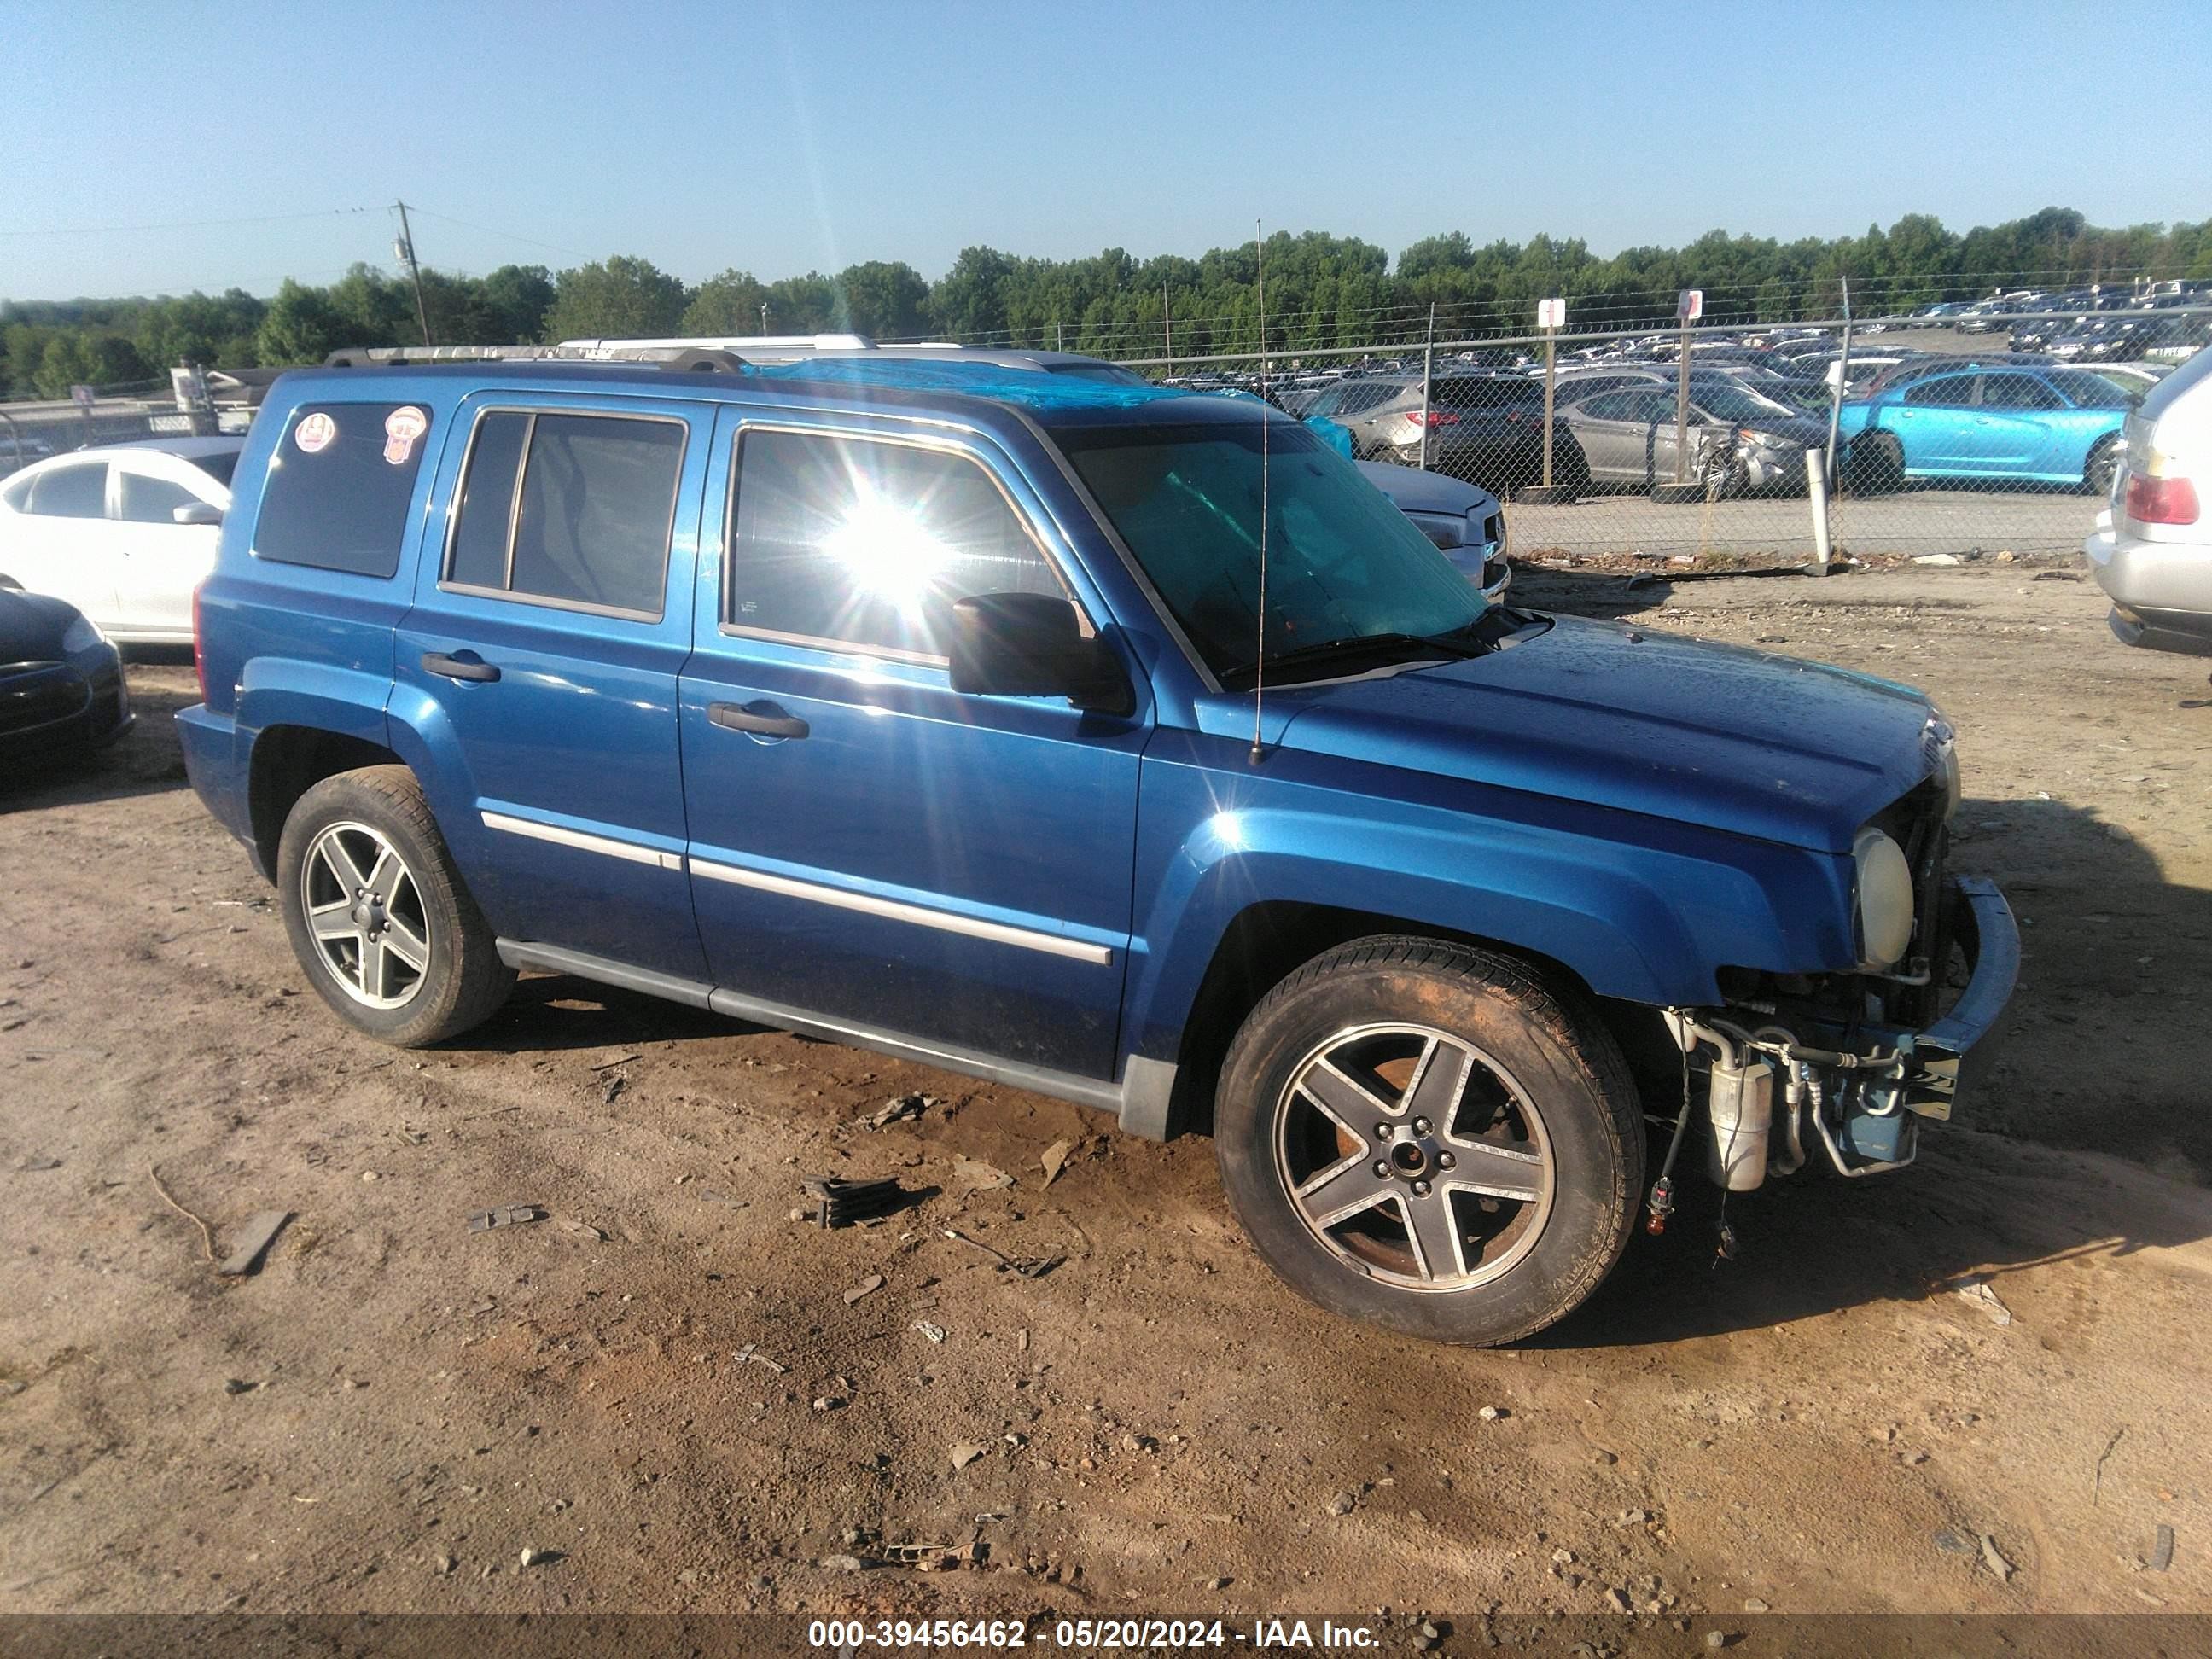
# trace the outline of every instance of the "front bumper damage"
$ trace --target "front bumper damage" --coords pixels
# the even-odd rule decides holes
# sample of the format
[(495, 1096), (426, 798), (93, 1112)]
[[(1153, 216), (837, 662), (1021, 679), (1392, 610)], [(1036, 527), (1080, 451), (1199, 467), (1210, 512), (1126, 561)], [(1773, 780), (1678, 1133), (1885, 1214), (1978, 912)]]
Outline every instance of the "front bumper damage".
[[(1911, 1164), (1921, 1120), (1948, 1120), (1967, 1058), (1996, 1025), (2015, 986), (2020, 960), (2019, 933), (2009, 907), (1993, 882), (1955, 877), (1950, 882), (1952, 936), (1968, 965), (1968, 981), (1946, 1012), (1917, 1030), (1869, 1019), (1844, 1024), (1802, 1017), (1771, 1005), (1664, 1012), (1669, 1029), (1684, 1052), (1707, 1059), (1708, 1174), (1727, 1191), (1747, 1191), (1762, 1185), (1767, 1176), (1795, 1173), (1817, 1149), (1840, 1175), (1856, 1178)], [(1679, 1149), (1689, 1102), (1674, 1140)]]

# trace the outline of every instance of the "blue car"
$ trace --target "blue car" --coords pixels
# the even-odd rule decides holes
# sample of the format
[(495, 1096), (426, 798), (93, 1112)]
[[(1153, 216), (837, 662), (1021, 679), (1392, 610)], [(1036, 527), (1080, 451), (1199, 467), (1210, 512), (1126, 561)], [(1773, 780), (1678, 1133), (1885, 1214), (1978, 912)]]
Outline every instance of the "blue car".
[(765, 368), (696, 349), (672, 359), (329, 368), (277, 380), (247, 439), (196, 631), (204, 701), (177, 717), (192, 786), (268, 878), (303, 979), (354, 1035), (406, 1047), (453, 1041), (495, 1017), (520, 970), (568, 975), (1042, 1091), (1109, 1112), (1133, 1133), (1212, 1133), (1229, 1201), (1261, 1255), (1319, 1304), (1408, 1334), (1471, 1344), (1521, 1339), (1580, 1304), (1693, 1165), (1737, 1193), (1817, 1161), (1856, 1176), (1902, 1167), (1958, 1097), (1961, 1065), (2008, 1000), (2019, 940), (1996, 889), (1948, 869), (1946, 826), (1960, 798), (1954, 732), (1920, 692), (1856, 673), (1496, 604), (1313, 431), (1254, 402), (977, 364), (824, 360)]
[(1926, 372), (1841, 406), (1838, 434), (1844, 442), (1844, 477), (1863, 494), (1896, 489), (1911, 480), (1952, 479), (1984, 483), (2081, 487), (2099, 494), (2109, 491), (2120, 453), (2120, 431), (2132, 403), (2129, 395), (2097, 374), (2062, 368), (1999, 368), (1967, 365), (1952, 372)]

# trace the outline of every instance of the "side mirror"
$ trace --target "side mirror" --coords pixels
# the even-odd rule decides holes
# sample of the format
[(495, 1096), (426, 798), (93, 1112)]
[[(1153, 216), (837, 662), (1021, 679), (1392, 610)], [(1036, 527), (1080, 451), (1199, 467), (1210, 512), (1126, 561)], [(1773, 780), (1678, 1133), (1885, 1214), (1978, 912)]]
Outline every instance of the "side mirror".
[(206, 526), (220, 525), (223, 518), (222, 510), (211, 504), (201, 501), (173, 508), (172, 519), (176, 525), (189, 526)]
[(951, 687), (963, 694), (1019, 696), (1063, 696), (1079, 708), (1125, 715), (1135, 707), (1131, 686), (1117, 659), (1101, 639), (1083, 636), (1073, 603), (1039, 593), (1005, 592), (965, 598), (954, 602), (949, 655)]

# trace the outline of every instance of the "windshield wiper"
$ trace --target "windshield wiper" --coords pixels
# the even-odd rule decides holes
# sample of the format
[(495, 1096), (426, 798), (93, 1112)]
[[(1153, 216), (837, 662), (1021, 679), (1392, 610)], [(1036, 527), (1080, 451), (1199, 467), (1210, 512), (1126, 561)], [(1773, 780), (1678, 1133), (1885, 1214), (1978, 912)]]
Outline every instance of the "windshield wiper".
[[(1373, 657), (1382, 659), (1418, 660), (1424, 657), (1462, 660), (1486, 654), (1491, 645), (1462, 636), (1472, 634), (1472, 627), (1427, 636), (1396, 632), (1351, 636), (1269, 653), (1265, 661), (1271, 682), (1280, 671), (1325, 665), (1346, 660)], [(1246, 664), (1222, 672), (1223, 684), (1239, 689), (1251, 684), (1255, 675), (1255, 665)]]

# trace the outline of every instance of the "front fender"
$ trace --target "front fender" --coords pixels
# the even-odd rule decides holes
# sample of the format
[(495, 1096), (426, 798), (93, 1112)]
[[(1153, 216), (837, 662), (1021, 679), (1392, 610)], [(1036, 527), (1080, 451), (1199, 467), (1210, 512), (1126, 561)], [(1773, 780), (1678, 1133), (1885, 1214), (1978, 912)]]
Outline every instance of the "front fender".
[(1721, 999), (1715, 975), (1723, 965), (1800, 973), (1834, 969), (1852, 957), (1848, 860), (1620, 812), (1488, 792), (1493, 810), (1481, 814), (1409, 801), (1369, 801), (1370, 813), (1347, 823), (1343, 794), (1245, 775), (1226, 787), (1220, 773), (1147, 765), (1141, 795), (1138, 862), (1139, 923), (1129, 988), (1128, 1051), (1151, 1059), (1175, 1060), (1187, 1017), (1220, 943), (1240, 915), (1256, 905), (1295, 904), (1370, 915), (1401, 927), (1466, 934), (1561, 963), (1596, 994), (1655, 1006), (1708, 1006)]

